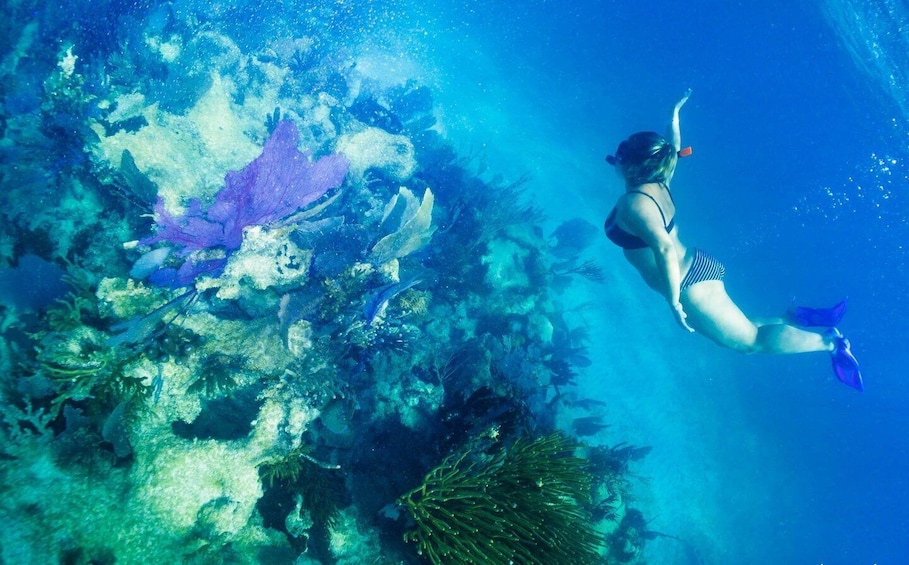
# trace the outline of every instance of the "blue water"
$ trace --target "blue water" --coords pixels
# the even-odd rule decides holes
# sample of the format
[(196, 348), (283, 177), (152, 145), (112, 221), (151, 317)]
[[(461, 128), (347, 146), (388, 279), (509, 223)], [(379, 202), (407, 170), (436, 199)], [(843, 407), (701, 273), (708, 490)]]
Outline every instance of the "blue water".
[[(742, 357), (679, 331), (659, 298), (644, 288), (616, 249), (603, 242), (595, 250), (607, 273), (607, 285), (576, 291), (575, 300), (588, 305), (578, 316), (592, 328), (592, 365), (580, 377), (585, 394), (606, 401), (612, 443), (626, 440), (655, 447), (636, 472), (634, 491), (653, 530), (682, 539), (656, 538), (647, 547), (648, 563), (770, 563), (854, 565), (909, 563), (908, 411), (906, 294), (909, 229), (909, 62), (909, 11), (900, 0), (869, 2), (854, 0), (744, 2), (721, 0), (630, 2), (533, 0), (514, 4), (482, 0), (432, 3), (354, 2), (329, 24), (350, 48), (394, 83), (409, 76), (431, 86), (445, 117), (445, 134), (462, 152), (481, 152), (487, 170), (510, 176), (531, 173), (530, 192), (555, 223), (578, 215), (598, 226), (623, 188), (602, 158), (634, 130), (663, 130), (673, 103), (689, 87), (694, 93), (682, 112), (682, 140), (695, 154), (681, 162), (673, 184), (683, 241), (707, 249), (726, 263), (728, 291), (747, 314), (777, 315), (796, 297), (805, 304), (830, 305), (848, 295), (849, 309), (842, 327), (863, 367), (866, 391), (860, 394), (835, 382), (826, 356)], [(267, 33), (269, 10), (245, 4), (260, 20), (248, 33)], [(33, 111), (36, 101), (8, 94), (7, 110)]]
[[(749, 314), (778, 314), (795, 295), (804, 303), (831, 304), (848, 295), (849, 311), (844, 326), (863, 365), (868, 391), (859, 395), (834, 383), (824, 357), (741, 358), (674, 334), (652, 342), (599, 342), (602, 364), (625, 366), (618, 358), (666, 354), (667, 370), (685, 379), (674, 401), (683, 406), (674, 418), (708, 418), (699, 432), (710, 447), (686, 470), (705, 473), (703, 488), (720, 490), (704, 500), (719, 505), (719, 522), (702, 526), (724, 531), (709, 562), (772, 563), (901, 563), (909, 560), (907, 416), (904, 342), (909, 335), (903, 313), (906, 306), (908, 116), (905, 72), (908, 13), (900, 2), (760, 3), (754, 2), (668, 2), (524, 3), (503, 11), (488, 1), (453, 10), (452, 17), (494, 67), (509, 102), (496, 108), (521, 131), (496, 131), (487, 142), (538, 172), (540, 194), (555, 214), (603, 216), (620, 190), (617, 180), (601, 167), (603, 156), (631, 131), (663, 128), (671, 105), (687, 86), (695, 91), (682, 116), (683, 145), (693, 145), (694, 157), (681, 163), (674, 185), (684, 240), (708, 248), (727, 263), (729, 292)], [(627, 376), (603, 377), (593, 370), (591, 388), (607, 399), (642, 384)], [(657, 309), (658, 319), (601, 316), (604, 324), (667, 328), (669, 315)], [(652, 525), (662, 531), (710, 537), (697, 527), (657, 518)], [(680, 562), (679, 549), (666, 542), (648, 556), (655, 562)], [(627, 269), (615, 251), (603, 249), (612, 270)], [(567, 192), (583, 202), (559, 210)], [(472, 100), (461, 111), (495, 102)], [(660, 494), (685, 498), (685, 491)], [(691, 501), (690, 515), (702, 514)], [(528, 136), (544, 147), (529, 147)]]

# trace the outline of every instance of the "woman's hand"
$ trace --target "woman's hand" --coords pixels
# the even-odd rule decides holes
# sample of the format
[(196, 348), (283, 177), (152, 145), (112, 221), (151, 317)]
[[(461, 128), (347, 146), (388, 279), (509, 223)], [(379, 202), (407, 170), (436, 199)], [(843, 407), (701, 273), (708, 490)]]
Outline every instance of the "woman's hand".
[(692, 92), (690, 87), (685, 93), (681, 99), (677, 102), (673, 111), (677, 113), (688, 100)]
[(687, 322), (687, 315), (684, 311), (682, 304), (678, 302), (671, 306), (675, 317), (678, 324), (683, 328), (689, 332), (693, 333), (695, 331)]

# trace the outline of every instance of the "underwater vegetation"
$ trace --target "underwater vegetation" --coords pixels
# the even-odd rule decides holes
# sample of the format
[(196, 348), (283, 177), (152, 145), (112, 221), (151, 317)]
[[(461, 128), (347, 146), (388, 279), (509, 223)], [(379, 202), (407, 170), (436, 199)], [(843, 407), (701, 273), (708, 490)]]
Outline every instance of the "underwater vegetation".
[(579, 445), (557, 433), (534, 440), (519, 439), (507, 448), (501, 447), (486, 460), (470, 461), (469, 453), (451, 456), (427, 475), (422, 485), (403, 496), (401, 500), (417, 527), (404, 535), (406, 540), (417, 544), (419, 553), (435, 565), (447, 563), (457, 564), (482, 563), (507, 565), (514, 562), (530, 564), (566, 563), (591, 564), (600, 562), (599, 547), (602, 541), (591, 525), (588, 509), (591, 483), (584, 459), (572, 455)]
[[(187, 387), (187, 391), (209, 397), (217, 396), (230, 391), (237, 385), (237, 374), (243, 370), (243, 360), (222, 354), (214, 354), (205, 358), (196, 372), (197, 378)], [(191, 342), (185, 342), (181, 349), (185, 349)]]
[(259, 504), (260, 510), (267, 520), (275, 511), (281, 517), (281, 505), (290, 500), (294, 500), (294, 509), (283, 517), (283, 521), (274, 525), (279, 529), (286, 532), (294, 544), (305, 548), (307, 544), (314, 552), (323, 555), (330, 555), (328, 531), (337, 525), (341, 507), (345, 502), (343, 478), (339, 466), (320, 462), (310, 455), (311, 446), (302, 446), (279, 459), (266, 462), (259, 469), (263, 483), (266, 487), (265, 493)]
[[(432, 89), (411, 78), (392, 85), (366, 72), (342, 33), (363, 28), (364, 18), (337, 3), (287, 3), (260, 11), (228, 3), (209, 10), (187, 3), (123, 7), (111, 12), (115, 30), (106, 36), (89, 14), (22, 2), (5, 8), (1, 81), (10, 94), (3, 99), (0, 153), (0, 270), (12, 284), (0, 287), (0, 516), (0, 561), (11, 563), (558, 563), (637, 562), (647, 536), (630, 505), (629, 467), (647, 448), (584, 446), (610, 436), (607, 401), (574, 400), (574, 384), (590, 364), (582, 315), (568, 315), (560, 289), (604, 280), (601, 270), (584, 257), (590, 226), (570, 220), (546, 238), (541, 211), (528, 204), (531, 178), (494, 178), (447, 142)], [(31, 301), (19, 295), (35, 272), (56, 281)]]
[[(135, 348), (113, 347), (108, 341), (107, 327), (99, 311), (99, 305), (88, 282), (70, 276), (74, 289), (45, 310), (46, 325), (29, 335), (33, 345), (33, 356), (22, 362), (21, 368), (29, 375), (28, 379), (35, 387), (35, 399), (42, 398), (49, 401), (48, 408), (51, 414), (59, 415), (64, 405), (76, 403), (91, 413), (104, 413), (124, 401), (137, 400), (150, 391), (141, 378), (127, 370), (126, 366), (141, 354)], [(151, 353), (154, 342), (150, 341), (146, 348)]]

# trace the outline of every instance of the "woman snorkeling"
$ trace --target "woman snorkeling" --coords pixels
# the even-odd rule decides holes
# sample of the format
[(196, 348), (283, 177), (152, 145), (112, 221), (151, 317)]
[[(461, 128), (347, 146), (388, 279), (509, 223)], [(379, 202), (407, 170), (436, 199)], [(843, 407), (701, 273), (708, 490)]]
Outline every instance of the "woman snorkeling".
[[(792, 307), (784, 318), (761, 320), (747, 317), (728, 296), (723, 282), (725, 266), (702, 249), (686, 247), (679, 239), (676, 224), (676, 206), (669, 186), (679, 157), (690, 154), (690, 148), (682, 149), (679, 120), (680, 110), (690, 96), (690, 89), (674, 107), (667, 139), (655, 132), (638, 132), (620, 143), (615, 154), (607, 157), (607, 161), (616, 168), (625, 181), (625, 191), (605, 221), (605, 230), (608, 238), (623, 249), (625, 258), (637, 269), (646, 283), (666, 299), (677, 322), (688, 331), (701, 333), (721, 346), (747, 353), (760, 352), (782, 354), (826, 351), (830, 353), (835, 374), (842, 383), (861, 391), (863, 386), (859, 365), (851, 351), (849, 342), (835, 327), (845, 311), (845, 300), (831, 308)], [(824, 327), (823, 332), (809, 331), (804, 327)]]

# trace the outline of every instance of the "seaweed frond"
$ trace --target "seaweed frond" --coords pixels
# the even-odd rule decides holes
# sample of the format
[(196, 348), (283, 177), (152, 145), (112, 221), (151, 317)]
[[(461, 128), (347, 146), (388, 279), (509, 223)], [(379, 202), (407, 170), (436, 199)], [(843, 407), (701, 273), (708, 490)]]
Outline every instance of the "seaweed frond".
[(606, 278), (604, 270), (596, 261), (591, 259), (579, 264), (575, 264), (574, 261), (569, 261), (564, 264), (554, 267), (553, 272), (554, 276), (565, 276), (575, 274), (592, 282), (599, 283), (605, 282)]
[(487, 564), (491, 565), (573, 563), (580, 565), (598, 563), (603, 542), (591, 525), (589, 511), (591, 476), (586, 470), (587, 460), (573, 455), (579, 445), (559, 432), (535, 440), (519, 439), (508, 448), (503, 448), (485, 460), (475, 460), (470, 452), (447, 459), (425, 477), (423, 485), (411, 491), (399, 499), (416, 523), (416, 529), (405, 533), (405, 541), (417, 543), (418, 553), (434, 564)]

